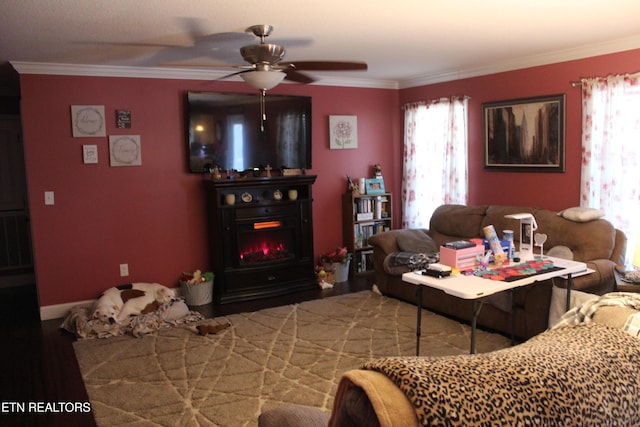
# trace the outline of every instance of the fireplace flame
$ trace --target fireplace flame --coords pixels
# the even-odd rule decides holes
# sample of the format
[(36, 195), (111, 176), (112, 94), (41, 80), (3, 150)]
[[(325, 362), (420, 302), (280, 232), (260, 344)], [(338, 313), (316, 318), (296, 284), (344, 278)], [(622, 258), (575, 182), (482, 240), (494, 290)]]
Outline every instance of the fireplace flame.
[(288, 258), (290, 253), (285, 248), (283, 244), (271, 244), (263, 243), (252, 248), (248, 248), (240, 253), (240, 259), (245, 262), (250, 263), (269, 261)]

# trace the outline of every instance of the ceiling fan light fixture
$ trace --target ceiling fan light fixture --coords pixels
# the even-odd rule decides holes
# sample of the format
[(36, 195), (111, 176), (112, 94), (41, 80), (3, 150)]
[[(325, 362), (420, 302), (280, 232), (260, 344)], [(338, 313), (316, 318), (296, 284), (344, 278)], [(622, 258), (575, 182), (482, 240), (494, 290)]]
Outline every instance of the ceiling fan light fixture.
[(240, 74), (240, 77), (248, 84), (258, 90), (263, 91), (269, 90), (278, 85), (285, 78), (286, 74), (280, 71), (273, 71), (275, 70), (268, 71), (264, 70), (262, 71), (251, 71)]

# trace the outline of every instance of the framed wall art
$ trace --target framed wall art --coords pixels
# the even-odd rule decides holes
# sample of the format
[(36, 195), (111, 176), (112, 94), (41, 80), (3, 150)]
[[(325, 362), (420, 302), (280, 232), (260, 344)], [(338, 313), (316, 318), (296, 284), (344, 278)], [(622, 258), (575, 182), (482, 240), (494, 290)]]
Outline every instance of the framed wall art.
[(115, 136), (109, 136), (110, 166), (114, 167), (125, 166), (141, 166), (141, 152), (140, 135), (117, 135)]
[(71, 105), (72, 133), (72, 137), (106, 137), (104, 105)]
[(365, 182), (366, 194), (370, 195), (383, 194), (385, 193), (384, 183), (382, 178), (374, 178), (372, 179), (366, 179)]
[(344, 116), (329, 116), (330, 149), (354, 149), (358, 147), (357, 116)]
[(564, 172), (565, 166), (565, 94), (554, 95), (487, 103), (483, 103), (484, 145), (484, 169), (542, 172)]
[(84, 145), (82, 146), (83, 152), (83, 163), (86, 164), (97, 164), (98, 162), (98, 154), (97, 145)]

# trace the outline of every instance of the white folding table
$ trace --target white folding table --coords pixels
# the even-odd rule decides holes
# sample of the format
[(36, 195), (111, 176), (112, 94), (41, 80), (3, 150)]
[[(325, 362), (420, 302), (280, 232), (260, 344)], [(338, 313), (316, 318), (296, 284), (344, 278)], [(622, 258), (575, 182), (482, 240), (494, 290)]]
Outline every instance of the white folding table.
[(473, 309), (471, 323), (471, 338), (470, 353), (475, 354), (476, 320), (482, 306), (482, 298), (506, 290), (511, 290), (556, 277), (566, 277), (568, 281), (567, 290), (567, 309), (569, 308), (570, 294), (574, 276), (584, 274), (589, 272), (585, 263), (544, 256), (542, 260), (551, 260), (557, 269), (543, 273), (527, 276), (517, 280), (509, 281), (487, 279), (473, 275), (455, 274), (440, 278), (422, 274), (422, 270), (405, 273), (401, 276), (403, 281), (418, 286), (418, 306), (416, 336), (416, 354), (419, 355), (421, 329), (422, 301), (422, 292), (423, 286), (434, 288), (456, 297), (473, 301)]

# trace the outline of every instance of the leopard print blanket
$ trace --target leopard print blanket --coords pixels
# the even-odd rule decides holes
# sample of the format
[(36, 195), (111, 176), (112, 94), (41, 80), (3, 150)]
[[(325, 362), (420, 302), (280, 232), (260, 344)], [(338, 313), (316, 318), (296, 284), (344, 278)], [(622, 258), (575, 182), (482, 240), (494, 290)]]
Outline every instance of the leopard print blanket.
[(399, 387), (413, 404), (421, 426), (640, 426), (640, 341), (621, 330), (595, 323), (562, 327), (545, 332), (518, 346), (485, 354), (428, 358), (412, 357), (389, 357), (369, 362), (362, 368), (382, 372)]

